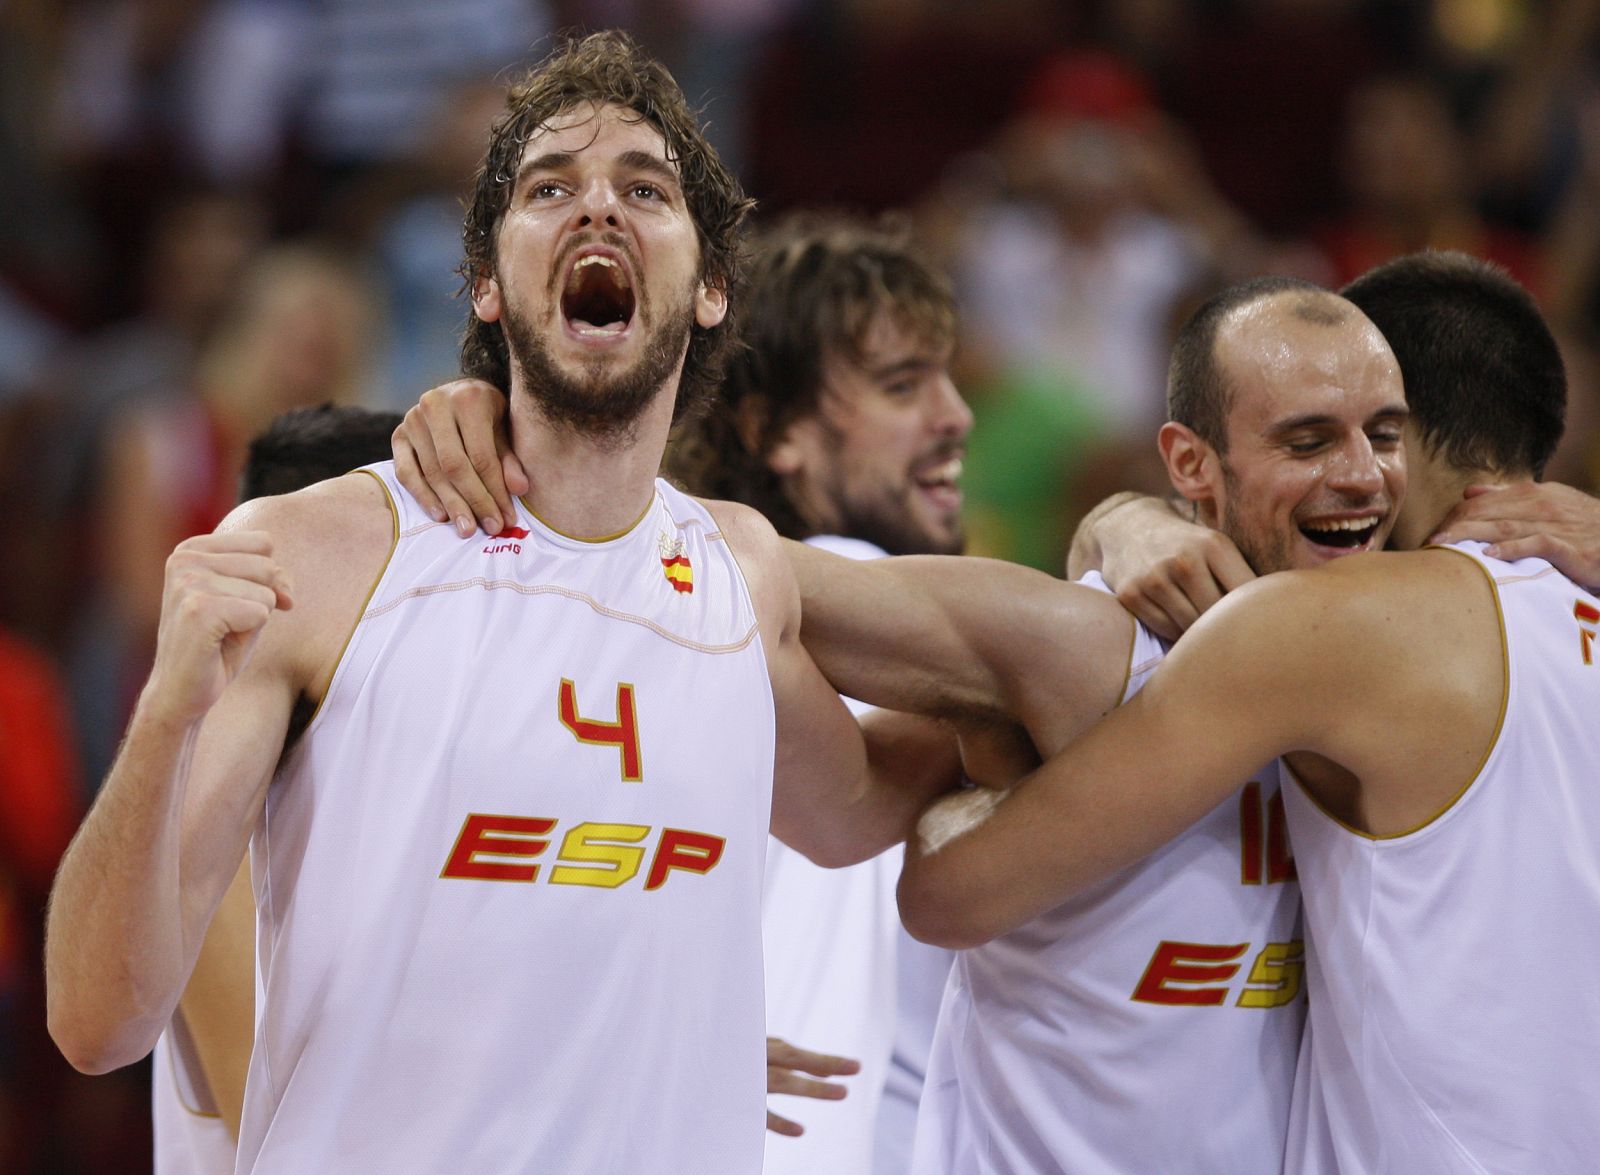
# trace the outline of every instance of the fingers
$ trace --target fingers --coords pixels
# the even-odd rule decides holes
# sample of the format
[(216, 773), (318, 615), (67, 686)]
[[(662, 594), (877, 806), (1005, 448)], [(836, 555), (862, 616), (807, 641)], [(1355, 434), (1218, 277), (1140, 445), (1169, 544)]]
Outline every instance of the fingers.
[(1511, 562), (1524, 558), (1541, 558), (1559, 567), (1567, 561), (1562, 557), (1570, 553), (1563, 545), (1546, 535), (1534, 534), (1493, 544), (1487, 547), (1485, 553), (1491, 557)]
[(531, 488), (531, 482), (519, 459), (507, 448), (501, 457), (502, 477), (507, 487), (513, 495), (520, 496), (529, 492)]
[(495, 524), (491, 533), (499, 532), (497, 513), (492, 496), (484, 485), (467, 452), (465, 442), (458, 427), (459, 421), (445, 396), (436, 389), (426, 394), (415, 408), (431, 442), (434, 458), (433, 469), (427, 469), (430, 484), (448, 510), (458, 533), (464, 538), (470, 537), (482, 522)]
[(395, 444), (396, 473), (403, 485), (424, 507), (436, 522), (451, 522), (463, 538), (469, 537), (476, 528), (473, 512), (441, 469), (433, 434), (424, 415), (423, 406), (419, 403), (408, 410), (396, 435), (397, 442), (402, 432), (415, 459), (415, 466), (402, 465), (400, 445)]
[(860, 1062), (850, 1058), (805, 1050), (776, 1037), (767, 1037), (767, 1057), (769, 1072), (775, 1067), (800, 1071), (822, 1077), (852, 1075), (860, 1071)]
[[(398, 479), (434, 521), (443, 523), (450, 521), (450, 514), (429, 485), (421, 454), (416, 446), (411, 443), (409, 430), (412, 408), (391, 436), (391, 448)], [(436, 461), (432, 454), (431, 441), (422, 441), (428, 452), (428, 461), (436, 467)]]
[[(489, 534), (499, 533), (502, 519), (512, 520), (516, 517), (511, 495), (504, 479), (502, 457), (509, 454), (509, 444), (505, 443), (496, 417), (481, 411), (467, 411), (457, 408), (453, 415), (453, 422), (458, 429), (463, 449), (474, 475), (473, 483), (459, 488), (475, 508), (482, 527)], [(488, 498), (485, 502), (475, 496), (475, 486), (481, 486)]]
[(1198, 613), (1183, 594), (1168, 580), (1158, 578), (1118, 592), (1116, 597), (1134, 616), (1157, 636), (1168, 641), (1176, 641), (1198, 617)]
[(169, 594), (177, 590), (208, 590), (263, 602), (269, 610), (275, 608), (287, 610), (293, 607), (292, 590), (287, 577), (272, 557), (272, 540), (269, 532), (248, 530), (196, 536), (179, 544), (167, 561), (166, 581)]
[(1215, 536), (1217, 540), (1207, 554), (1207, 562), (1212, 578), (1221, 589), (1222, 595), (1256, 579), (1256, 574), (1231, 540), (1219, 533)]
[(778, 1115), (769, 1110), (766, 1114), (768, 1131), (787, 1137), (799, 1137), (804, 1133), (803, 1127), (793, 1121)]

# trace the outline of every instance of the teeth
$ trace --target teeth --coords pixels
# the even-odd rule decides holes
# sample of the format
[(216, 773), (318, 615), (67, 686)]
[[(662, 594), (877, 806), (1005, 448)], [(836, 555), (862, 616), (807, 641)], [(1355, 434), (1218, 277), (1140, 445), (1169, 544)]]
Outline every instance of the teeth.
[(922, 485), (953, 484), (959, 481), (963, 470), (963, 463), (961, 458), (955, 458), (940, 465), (926, 469), (917, 475), (917, 481)]
[(1325, 531), (1360, 531), (1365, 530), (1375, 525), (1378, 519), (1355, 519), (1325, 522), (1308, 523), (1304, 524), (1306, 529)]
[(613, 258), (600, 254), (590, 254), (579, 258), (575, 263), (571, 272), (575, 275), (585, 268), (594, 265), (601, 265), (615, 272), (611, 275), (618, 285), (626, 287), (628, 283), (626, 272)]

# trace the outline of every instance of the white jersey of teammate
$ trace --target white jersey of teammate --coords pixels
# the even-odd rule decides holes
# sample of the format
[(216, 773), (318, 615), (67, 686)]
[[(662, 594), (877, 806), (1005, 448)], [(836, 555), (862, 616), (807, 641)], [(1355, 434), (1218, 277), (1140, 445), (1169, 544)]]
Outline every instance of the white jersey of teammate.
[(1323, 813), (1285, 769), (1285, 796), (1305, 889), (1311, 1014), (1295, 1092), (1287, 1172), (1309, 1174), (1591, 1172), (1600, 1153), (1600, 1005), (1593, 974), (1600, 950), (1600, 600), (1535, 558), (1509, 563), (1483, 557), (1481, 543), (1456, 546), (1483, 566), (1495, 586), (1506, 654), (1505, 709), (1494, 745), (1475, 778), (1445, 811), (1415, 832), (1380, 839), (1354, 832)]
[[(1298, 890), (1288, 849), (1275, 762), (1175, 840), (1133, 867), (1006, 935), (957, 956), (941, 1012), (919, 1118), (913, 1171), (918, 1175), (1034, 1175), (1045, 1171), (1110, 1173), (1225, 1172), (1231, 1175), (1280, 1175), (1296, 1058), (1304, 1017)], [(1124, 701), (1140, 689), (1167, 652), (1164, 643), (1138, 624)], [(1104, 589), (1097, 574), (1084, 582)]]
[(152, 1055), (152, 1097), (154, 1148), (153, 1175), (229, 1175), (235, 1168), (236, 1146), (212, 1098), (196, 1054), (180, 1016), (175, 1014), (173, 1021), (158, 1040)]
[(250, 848), (258, 925), (257, 1027), (241, 1126), (240, 1172), (424, 1171), (585, 1172), (690, 1171), (742, 1175), (759, 1168), (764, 1124), (764, 1051), (759, 892), (770, 816), (774, 744), (773, 698), (752, 604), (732, 554), (705, 507), (661, 481), (638, 523), (605, 541), (561, 536), (523, 510), (499, 537), (463, 539), (425, 515), (384, 462), (368, 470), (386, 486), (396, 517), (396, 546), (342, 656), (322, 706), (272, 784)]
[[(844, 869), (823, 869), (775, 839), (769, 840), (762, 902), (768, 1032), (798, 1046), (859, 1059), (861, 1072), (845, 1080), (849, 1091), (844, 1101), (775, 1103), (775, 1109), (800, 1121), (806, 1132), (798, 1139), (768, 1133), (763, 1171), (768, 1175), (871, 1175), (879, 1151), (909, 1156), (919, 1086), (903, 1076), (924, 1071), (943, 982), (952, 954), (916, 942), (901, 928), (895, 894), (904, 850), (898, 846), (870, 860)], [(868, 542), (834, 536), (816, 536), (808, 543), (852, 559), (876, 559), (886, 553)], [(933, 999), (917, 998), (931, 984), (910, 982), (901, 990), (901, 972), (910, 971), (909, 980), (932, 978)], [(844, 699), (856, 714), (870, 707)]]

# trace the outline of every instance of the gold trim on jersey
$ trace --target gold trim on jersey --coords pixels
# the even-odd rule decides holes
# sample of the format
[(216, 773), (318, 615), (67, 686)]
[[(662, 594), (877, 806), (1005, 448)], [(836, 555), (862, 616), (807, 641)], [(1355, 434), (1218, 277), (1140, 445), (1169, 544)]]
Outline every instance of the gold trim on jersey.
[(336, 657), (327, 684), (305, 725), (302, 739), (312, 730), (337, 677), (340, 668), (358, 627), (366, 617), (367, 609), (384, 578), (395, 554), (401, 535), (399, 528), (399, 509), (382, 477), (370, 469), (360, 469), (355, 471), (372, 477), (382, 490), (391, 515), (391, 538), (389, 551), (381, 568), (369, 587), (355, 621), (348, 631)]
[(586, 593), (552, 584), (531, 585), (505, 579), (489, 580), (482, 577), (475, 577), (469, 580), (410, 588), (386, 603), (363, 614), (362, 621), (382, 616), (408, 600), (445, 592), (452, 592), (479, 588), (485, 590), (512, 590), (525, 595), (556, 595), (585, 604), (602, 617), (639, 625), (675, 644), (693, 651), (716, 655), (736, 653), (747, 647), (758, 634), (758, 625), (753, 623), (743, 637), (732, 643), (715, 645), (694, 641), (674, 633), (648, 618), (610, 608)]
[[(218, 1111), (206, 1111), (189, 1105), (184, 1095), (184, 1083), (180, 1078), (178, 1066), (179, 1039), (177, 1029), (181, 1010), (175, 1010), (172, 1024), (170, 1025), (167, 1051), (169, 1067), (172, 1074), (172, 1083), (174, 1098), (182, 1109), (191, 1116), (209, 1120), (222, 1120), (222, 1114)], [(201, 1080), (206, 1080), (202, 1065)], [(185, 1024), (184, 1032), (186, 1036), (187, 1029)]]
[[(1431, 826), (1449, 812), (1463, 799), (1480, 777), (1499, 744), (1509, 706), (1510, 678), (1510, 658), (1506, 624), (1497, 586), (1499, 582), (1484, 563), (1470, 554), (1450, 546), (1435, 544), (1424, 549), (1449, 551), (1466, 559), (1476, 567), (1488, 582), (1498, 622), (1502, 660), (1502, 674), (1500, 710), (1493, 733), (1478, 763), (1463, 786), (1455, 793), (1433, 814), (1416, 826), (1394, 833), (1376, 835), (1354, 827), (1327, 810), (1286, 759), (1282, 760), (1285, 770), (1314, 808), (1339, 827), (1359, 838), (1375, 842), (1397, 840), (1411, 836)], [(1534, 576), (1508, 578), (1508, 582), (1540, 578), (1544, 572)]]
[(1531, 575), (1511, 575), (1493, 578), (1495, 583), (1501, 585), (1508, 585), (1516, 583), (1536, 581), (1552, 575), (1559, 574), (1558, 569), (1553, 566), (1549, 566), (1544, 570)]
[(651, 496), (641, 513), (629, 524), (621, 530), (607, 535), (590, 537), (571, 534), (552, 525), (535, 511), (524, 495), (518, 499), (534, 520), (559, 537), (573, 541), (596, 545), (611, 542), (626, 536), (638, 527), (648, 514), (660, 496), (653, 486)]

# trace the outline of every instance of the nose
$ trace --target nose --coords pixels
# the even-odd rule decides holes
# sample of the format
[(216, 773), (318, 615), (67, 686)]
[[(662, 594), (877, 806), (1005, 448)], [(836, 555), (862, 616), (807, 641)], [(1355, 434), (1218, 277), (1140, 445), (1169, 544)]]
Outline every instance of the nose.
[(1374, 448), (1369, 437), (1362, 433), (1342, 445), (1333, 457), (1327, 480), (1329, 487), (1353, 498), (1375, 497), (1383, 491), (1385, 483), (1382, 457)]
[(581, 186), (574, 208), (574, 228), (599, 227), (613, 229), (622, 227), (623, 208), (617, 192), (608, 179), (602, 176), (593, 176)]
[(972, 428), (974, 421), (973, 413), (948, 374), (940, 374), (932, 391), (929, 412), (930, 426), (941, 436), (959, 440), (965, 438)]

